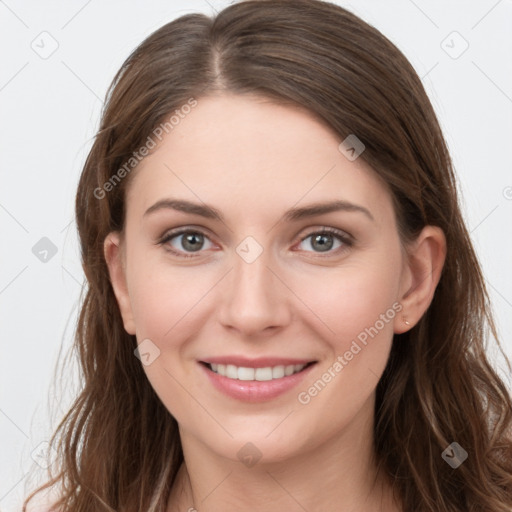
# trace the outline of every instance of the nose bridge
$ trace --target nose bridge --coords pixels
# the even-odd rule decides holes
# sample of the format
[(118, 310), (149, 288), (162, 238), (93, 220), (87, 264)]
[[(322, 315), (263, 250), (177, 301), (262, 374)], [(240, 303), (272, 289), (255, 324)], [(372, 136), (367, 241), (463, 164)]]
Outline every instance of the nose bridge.
[(263, 330), (270, 326), (276, 327), (285, 323), (288, 319), (285, 292), (285, 288), (276, 277), (271, 269), (273, 266), (271, 250), (265, 249), (250, 236), (239, 244), (233, 257), (233, 268), (223, 289), (221, 301), (221, 322), (226, 326), (230, 326), (247, 334)]

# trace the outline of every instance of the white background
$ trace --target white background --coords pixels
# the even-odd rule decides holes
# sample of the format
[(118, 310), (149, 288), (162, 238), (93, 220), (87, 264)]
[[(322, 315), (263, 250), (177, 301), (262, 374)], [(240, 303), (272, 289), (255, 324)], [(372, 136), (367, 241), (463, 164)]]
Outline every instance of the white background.
[[(64, 382), (59, 379), (51, 386), (60, 348), (65, 353), (72, 339), (83, 278), (73, 216), (73, 206), (78, 178), (97, 126), (103, 98), (112, 77), (133, 48), (158, 27), (188, 12), (214, 13), (228, 3), (219, 1), (114, 1), (82, 0), (41, 2), (8, 0), (0, 2), (0, 43), (3, 50), (0, 72), (1, 139), (2, 143), (0, 202), (1, 241), (0, 290), (0, 511), (20, 510), (29, 471), (43, 473), (30, 454), (49, 437), (51, 421), (54, 427), (69, 404), (76, 382), (72, 371)], [(512, 175), (511, 171), (512, 123), (512, 0), (445, 1), (405, 0), (339, 2), (379, 29), (403, 51), (422, 78), (441, 123), (454, 160), (464, 202), (464, 214), (484, 270), (504, 348), (512, 358)], [(57, 254), (44, 264), (32, 253), (32, 248), (42, 237), (48, 237), (57, 248)], [(44, 60), (30, 46), (51, 48), (51, 37), (59, 44), (55, 52)], [(453, 58), (465, 44), (455, 31), (470, 45), (458, 58)]]

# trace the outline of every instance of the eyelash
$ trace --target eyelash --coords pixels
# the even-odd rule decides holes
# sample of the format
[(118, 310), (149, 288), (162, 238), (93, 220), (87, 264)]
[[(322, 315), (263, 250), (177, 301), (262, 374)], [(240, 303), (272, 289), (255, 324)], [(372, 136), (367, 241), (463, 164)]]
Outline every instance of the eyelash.
[[(353, 239), (348, 235), (337, 229), (329, 227), (323, 227), (318, 230), (310, 232), (299, 241), (301, 243), (313, 235), (331, 235), (342, 242), (343, 246), (333, 251), (328, 251), (325, 256), (318, 252), (319, 257), (323, 258), (341, 254), (353, 246)], [(163, 246), (173, 239), (184, 234), (199, 234), (209, 239), (208, 235), (199, 229), (179, 228), (180, 229), (166, 233), (158, 243), (158, 244)], [(177, 256), (183, 258), (188, 258), (199, 257), (195, 254), (179, 252), (168, 246), (165, 249)], [(198, 251), (199, 254), (202, 251)]]

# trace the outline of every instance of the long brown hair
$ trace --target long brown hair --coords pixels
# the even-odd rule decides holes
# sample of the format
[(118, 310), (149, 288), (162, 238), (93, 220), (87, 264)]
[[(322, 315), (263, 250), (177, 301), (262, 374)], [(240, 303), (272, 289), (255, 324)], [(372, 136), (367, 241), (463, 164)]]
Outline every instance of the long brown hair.
[[(441, 278), (429, 309), (409, 332), (395, 336), (388, 363), (376, 390), (375, 425), (375, 452), (380, 466), (393, 482), (395, 493), (406, 511), (425, 512), (485, 511), (510, 512), (512, 505), (512, 403), (509, 391), (487, 358), (487, 338), (498, 339), (482, 272), (462, 217), (453, 166), (436, 116), (419, 77), (402, 53), (377, 30), (338, 5), (317, 0), (251, 0), (229, 6), (212, 18), (202, 14), (187, 14), (161, 27), (136, 48), (116, 75), (108, 91), (99, 129), (82, 171), (76, 198), (76, 215), (87, 287), (78, 321), (75, 344), (81, 367), (83, 388), (49, 441), (59, 455), (48, 482), (28, 496), (23, 509), (37, 492), (59, 484), (61, 497), (54, 507), (67, 512), (164, 510), (175, 477), (183, 458), (177, 424), (153, 390), (135, 354), (136, 338), (125, 331), (104, 259), (103, 241), (110, 231), (123, 229), (126, 189), (136, 169), (125, 166), (157, 127), (190, 101), (218, 91), (239, 94), (255, 93), (280, 103), (305, 107), (328, 125), (343, 139), (353, 133), (367, 146), (361, 156), (390, 187), (402, 242), (412, 241), (425, 225), (440, 226), (447, 239), (447, 254)], [(454, 440), (468, 452), (468, 458), (456, 469), (444, 461), (441, 454)], [(497, 345), (510, 371), (510, 363), (498, 341)]]

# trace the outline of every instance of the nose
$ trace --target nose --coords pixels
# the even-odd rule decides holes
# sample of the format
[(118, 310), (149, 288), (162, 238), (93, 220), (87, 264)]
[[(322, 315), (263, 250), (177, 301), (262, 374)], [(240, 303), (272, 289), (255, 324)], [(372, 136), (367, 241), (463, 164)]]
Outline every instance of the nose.
[(289, 304), (291, 292), (284, 283), (284, 279), (273, 267), (267, 251), (263, 252), (256, 260), (249, 263), (237, 254), (234, 255), (234, 266), (225, 279), (221, 292), (219, 311), (219, 319), (224, 327), (237, 331), (240, 335), (253, 336), (261, 333), (270, 334), (289, 323), (291, 316)]

